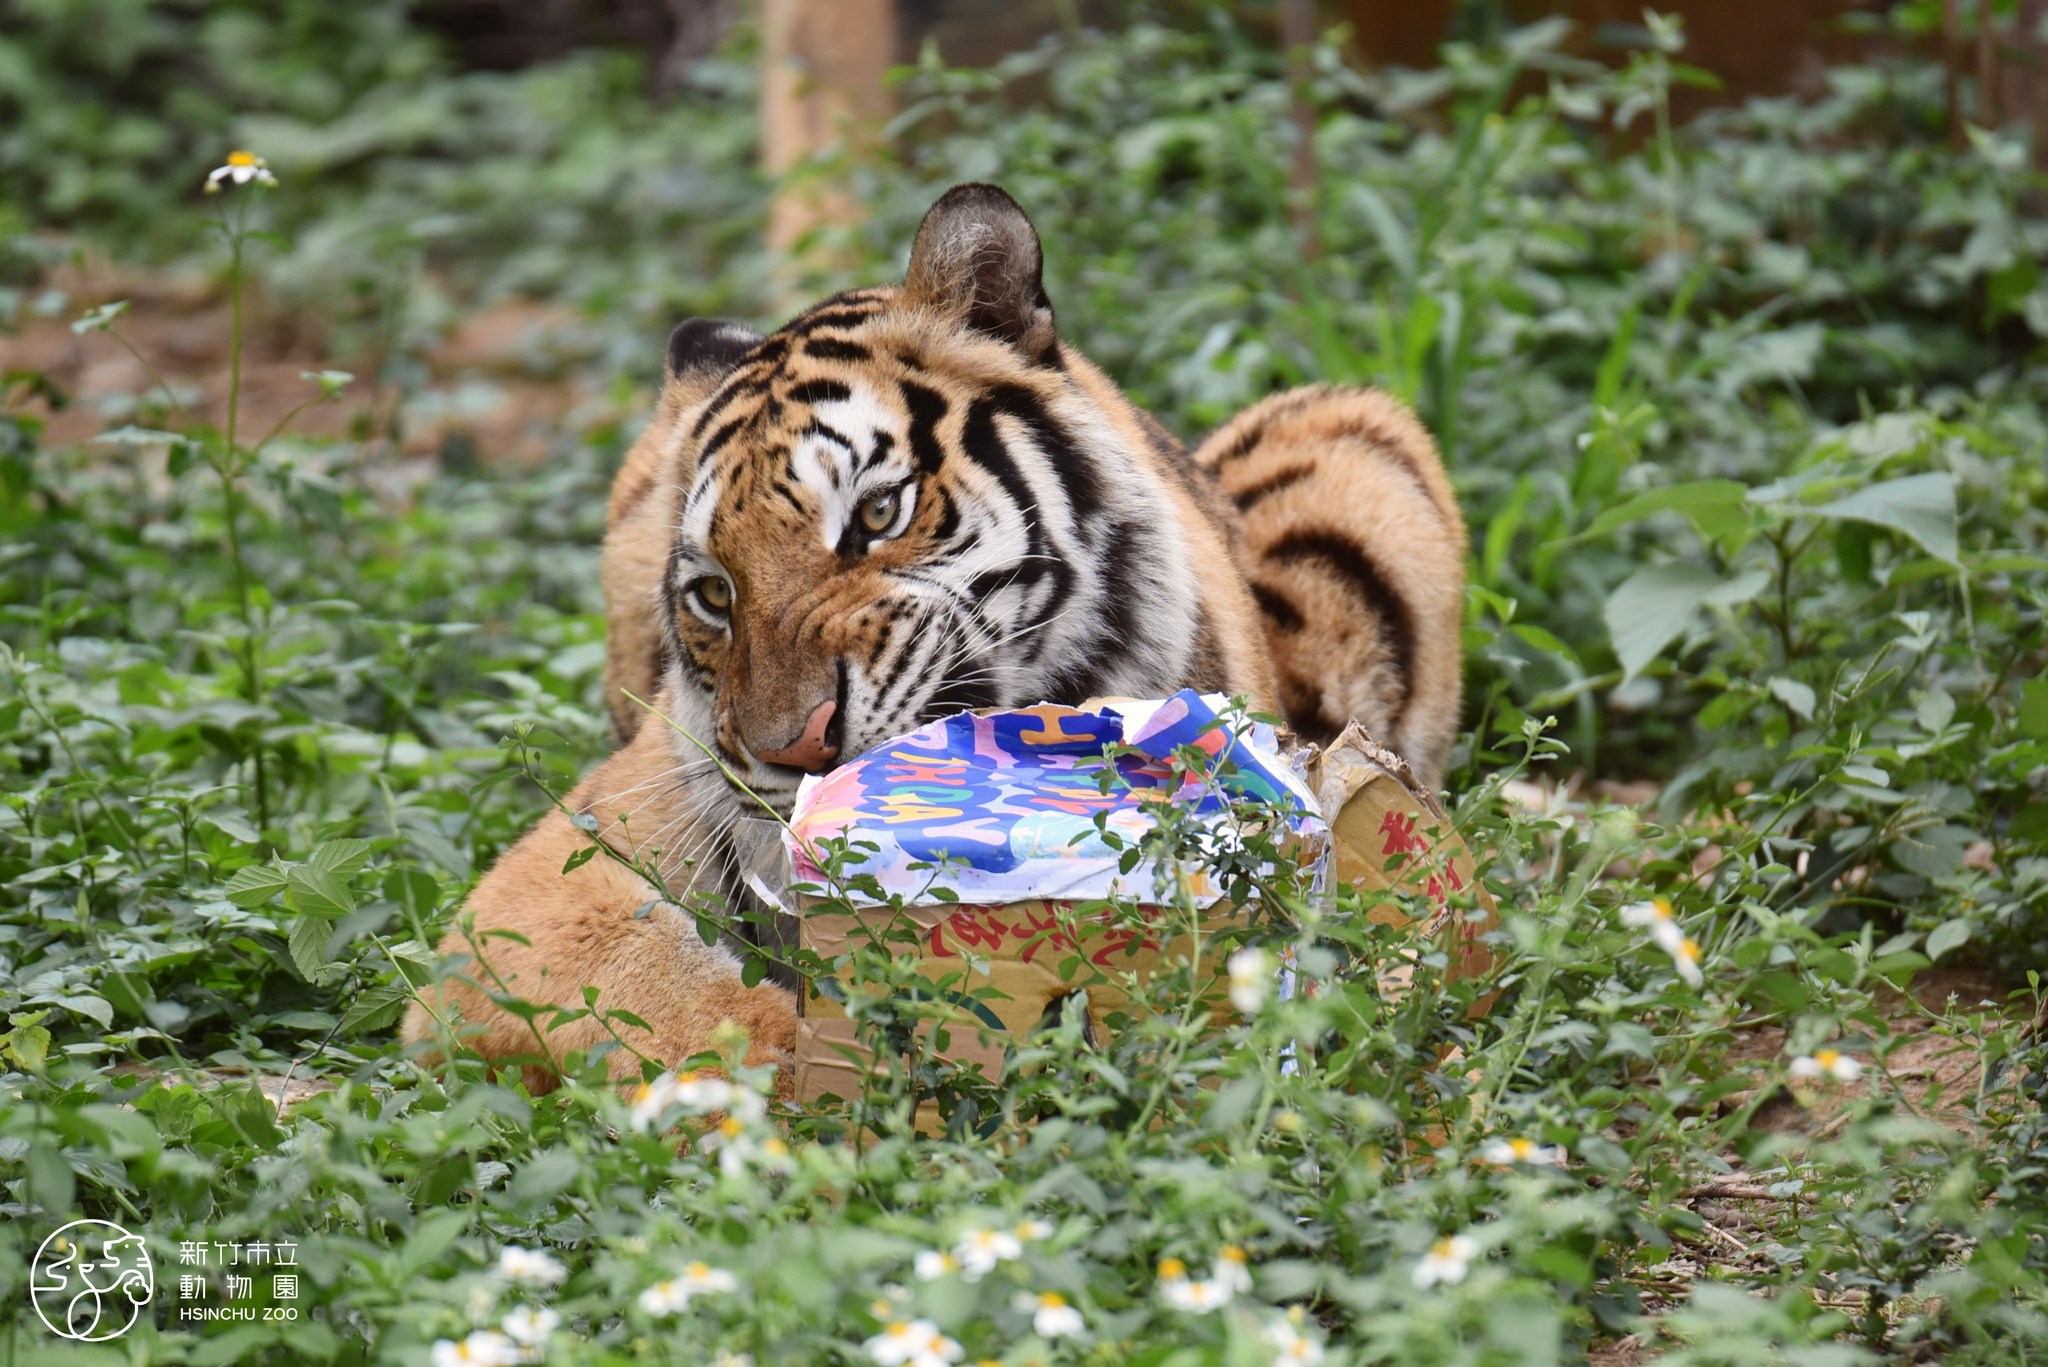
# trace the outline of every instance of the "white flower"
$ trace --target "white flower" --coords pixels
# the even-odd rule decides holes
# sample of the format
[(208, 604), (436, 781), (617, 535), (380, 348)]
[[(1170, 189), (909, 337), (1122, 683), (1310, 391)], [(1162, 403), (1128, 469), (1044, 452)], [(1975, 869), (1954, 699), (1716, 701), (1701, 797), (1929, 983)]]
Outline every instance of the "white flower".
[(1036, 1294), (1020, 1294), (1014, 1301), (1015, 1308), (1032, 1314), (1033, 1329), (1041, 1338), (1050, 1339), (1081, 1336), (1085, 1330), (1085, 1323), (1078, 1310), (1067, 1302), (1064, 1296), (1055, 1291)]
[(960, 1359), (962, 1352), (960, 1344), (941, 1333), (931, 1320), (917, 1319), (890, 1323), (878, 1334), (866, 1340), (862, 1347), (879, 1367), (943, 1367)]
[(738, 1282), (732, 1273), (697, 1261), (688, 1264), (676, 1278), (654, 1284), (642, 1292), (638, 1300), (641, 1309), (649, 1314), (666, 1315), (681, 1312), (697, 1295), (729, 1293), (737, 1289)]
[(1162, 1278), (1159, 1287), (1161, 1299), (1172, 1308), (1197, 1314), (1205, 1314), (1221, 1308), (1229, 1303), (1233, 1294), (1230, 1286), (1212, 1279), (1191, 1279), (1179, 1278)]
[(560, 1323), (560, 1315), (551, 1308), (535, 1308), (521, 1306), (506, 1315), (502, 1323), (503, 1332), (518, 1344), (531, 1348), (544, 1345)]
[[(717, 1153), (721, 1171), (729, 1177), (751, 1172), (787, 1172), (794, 1169), (794, 1161), (786, 1142), (775, 1135), (757, 1139), (736, 1109), (705, 1133), (699, 1144), (705, 1153)], [(736, 1094), (736, 1099), (752, 1094), (741, 1092)]]
[(238, 186), (247, 184), (252, 180), (266, 187), (275, 188), (278, 182), (268, 169), (265, 160), (243, 149), (229, 153), (226, 163), (210, 172), (204, 186), (207, 193), (218, 193), (224, 183), (231, 183)]
[(1484, 1162), (1499, 1166), (1522, 1164), (1550, 1166), (1562, 1166), (1567, 1159), (1565, 1148), (1540, 1146), (1530, 1139), (1520, 1136), (1506, 1139), (1496, 1138), (1488, 1141), (1481, 1150), (1481, 1157)]
[(1700, 966), (1702, 955), (1699, 945), (1692, 938), (1680, 936), (1675, 943), (1669, 943), (1664, 946), (1671, 955), (1678, 975), (1691, 987), (1698, 988), (1703, 985), (1704, 975)]
[(952, 1257), (959, 1265), (966, 1280), (976, 1282), (1002, 1262), (1020, 1258), (1023, 1246), (1017, 1236), (1009, 1232), (991, 1229), (981, 1229), (968, 1233), (953, 1250)]
[(1454, 1235), (1435, 1241), (1412, 1273), (1414, 1285), (1420, 1289), (1439, 1284), (1456, 1284), (1466, 1277), (1470, 1263), (1477, 1254), (1477, 1246), (1468, 1236)]
[(1294, 1307), (1284, 1316), (1271, 1321), (1264, 1332), (1267, 1340), (1276, 1350), (1273, 1367), (1318, 1367), (1322, 1360), (1324, 1351), (1321, 1344), (1301, 1331), (1302, 1313), (1299, 1307)]
[(634, 1130), (643, 1131), (652, 1128), (669, 1109), (677, 1103), (678, 1081), (672, 1073), (663, 1073), (652, 1081), (639, 1084), (632, 1092), (629, 1108), (629, 1123)]
[(567, 1268), (557, 1259), (545, 1251), (509, 1246), (501, 1250), (496, 1270), (500, 1276), (519, 1285), (538, 1288), (553, 1286), (561, 1282), (567, 1276)]
[(1789, 1075), (1794, 1079), (1807, 1080), (1826, 1078), (1839, 1083), (1853, 1082), (1860, 1077), (1862, 1066), (1858, 1060), (1835, 1049), (1821, 1049), (1811, 1056), (1799, 1056), (1792, 1061), (1788, 1068)]
[(1275, 964), (1272, 955), (1262, 948), (1247, 945), (1233, 953), (1227, 961), (1229, 980), (1228, 997), (1238, 1011), (1247, 1016), (1255, 1014), (1264, 1006), (1274, 986)]
[(1244, 1249), (1235, 1245), (1225, 1245), (1220, 1248), (1212, 1270), (1212, 1279), (1233, 1294), (1245, 1294), (1251, 1291), (1252, 1283), (1248, 1268), (1248, 1259)]
[(1675, 923), (1676, 915), (1672, 905), (1667, 899), (1660, 897), (1648, 901), (1631, 904), (1622, 908), (1619, 914), (1623, 924), (1632, 927), (1658, 926)]
[(751, 1354), (743, 1353), (725, 1353), (713, 1360), (712, 1367), (755, 1367), (754, 1359)]
[(713, 1076), (692, 1076), (677, 1079), (675, 1089), (676, 1099), (694, 1113), (701, 1114), (724, 1110), (731, 1105), (736, 1089), (729, 1080)]
[(1026, 1243), (1043, 1240), (1052, 1236), (1056, 1228), (1049, 1222), (1041, 1219), (1031, 1218), (1023, 1221), (1015, 1228), (1014, 1233), (1019, 1240)]
[(920, 1251), (914, 1258), (913, 1273), (920, 1281), (930, 1281), (960, 1270), (960, 1264), (951, 1254), (938, 1250)]
[(520, 1346), (504, 1334), (491, 1330), (481, 1330), (472, 1333), (459, 1342), (446, 1339), (437, 1340), (431, 1350), (434, 1367), (511, 1367), (522, 1359)]

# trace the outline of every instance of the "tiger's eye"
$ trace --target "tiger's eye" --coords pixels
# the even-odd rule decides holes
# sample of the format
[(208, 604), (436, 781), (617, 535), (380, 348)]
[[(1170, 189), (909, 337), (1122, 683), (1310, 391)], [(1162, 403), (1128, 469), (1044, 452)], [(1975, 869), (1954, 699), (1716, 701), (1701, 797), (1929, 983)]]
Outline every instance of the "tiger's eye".
[(880, 533), (888, 530), (894, 523), (899, 507), (899, 492), (893, 490), (870, 497), (860, 506), (859, 515), (862, 526), (871, 533)]
[(702, 601), (714, 611), (723, 612), (729, 609), (733, 600), (731, 584), (721, 576), (712, 575), (703, 577), (696, 581), (695, 588)]

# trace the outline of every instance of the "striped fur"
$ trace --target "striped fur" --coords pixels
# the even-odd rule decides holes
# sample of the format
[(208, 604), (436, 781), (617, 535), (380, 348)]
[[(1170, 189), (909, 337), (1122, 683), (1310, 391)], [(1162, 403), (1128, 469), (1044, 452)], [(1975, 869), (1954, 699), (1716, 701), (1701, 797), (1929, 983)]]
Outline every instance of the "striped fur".
[[(1055, 332), (1031, 225), (1001, 190), (964, 185), (942, 199), (921, 227), (904, 284), (835, 295), (768, 336), (705, 319), (677, 329), (658, 411), (617, 477), (608, 510), (604, 576), (611, 635), (606, 691), (620, 750), (573, 797), (614, 839), (660, 865), (668, 882), (737, 895), (729, 838), (756, 795), (786, 814), (805, 769), (816, 769), (954, 709), (1109, 695), (1162, 696), (1184, 686), (1247, 696), (1311, 736), (1326, 737), (1354, 714), (1436, 783), (1456, 720), (1464, 530), (1432, 443), (1405, 408), (1368, 390), (1302, 389), (1257, 406), (1215, 434), (1193, 458)], [(671, 1063), (703, 1047), (716, 1018), (747, 1021), (761, 1058), (784, 1056), (794, 1005), (782, 987), (743, 988), (728, 949), (665, 949), (662, 935), (617, 920), (653, 890), (602, 859), (561, 872), (581, 836), (557, 813), (506, 854), (469, 899), (479, 927), (518, 933), (490, 955), (513, 964), (519, 994), (578, 1003), (584, 983), (651, 1024), (646, 1051)], [(459, 979), (434, 998), (484, 1026), (478, 1049), (496, 1058), (531, 1047), (531, 1032)], [(408, 1016), (407, 1037), (427, 1040), (434, 1021), (423, 1003)]]

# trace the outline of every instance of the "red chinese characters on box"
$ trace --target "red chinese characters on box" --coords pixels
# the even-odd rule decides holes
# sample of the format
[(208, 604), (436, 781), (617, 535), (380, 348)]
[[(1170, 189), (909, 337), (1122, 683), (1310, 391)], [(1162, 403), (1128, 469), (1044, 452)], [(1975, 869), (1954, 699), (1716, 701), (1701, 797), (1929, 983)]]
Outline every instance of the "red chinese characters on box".
[[(1042, 948), (1061, 954), (1081, 949), (1066, 927), (1073, 922), (1073, 903), (1026, 902), (1003, 907), (962, 905), (932, 928), (927, 944), (933, 958), (959, 958), (964, 953), (997, 954), (1007, 945), (1021, 947), (1017, 958), (1030, 964)], [(1101, 927), (1100, 933), (1087, 936), (1092, 951), (1088, 960), (1098, 967), (1113, 967), (1115, 957), (1129, 954), (1135, 949), (1155, 952), (1161, 947), (1158, 938), (1147, 931), (1114, 923), (1114, 914), (1107, 908), (1079, 919)]]

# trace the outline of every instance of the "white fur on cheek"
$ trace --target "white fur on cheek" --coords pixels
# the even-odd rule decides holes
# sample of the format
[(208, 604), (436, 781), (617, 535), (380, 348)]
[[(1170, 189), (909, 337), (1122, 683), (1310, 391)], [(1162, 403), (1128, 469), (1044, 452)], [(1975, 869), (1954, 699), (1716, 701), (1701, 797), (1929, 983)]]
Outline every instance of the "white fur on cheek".
[[(901, 417), (879, 402), (871, 390), (857, 386), (847, 399), (822, 402), (813, 407), (813, 418), (823, 431), (806, 434), (797, 441), (791, 460), (793, 474), (818, 501), (820, 538), (827, 550), (836, 550), (856, 509), (866, 497), (903, 481), (910, 474), (910, 459), (901, 435)], [(873, 460), (874, 452), (886, 442), (888, 452), (879, 460)]]

